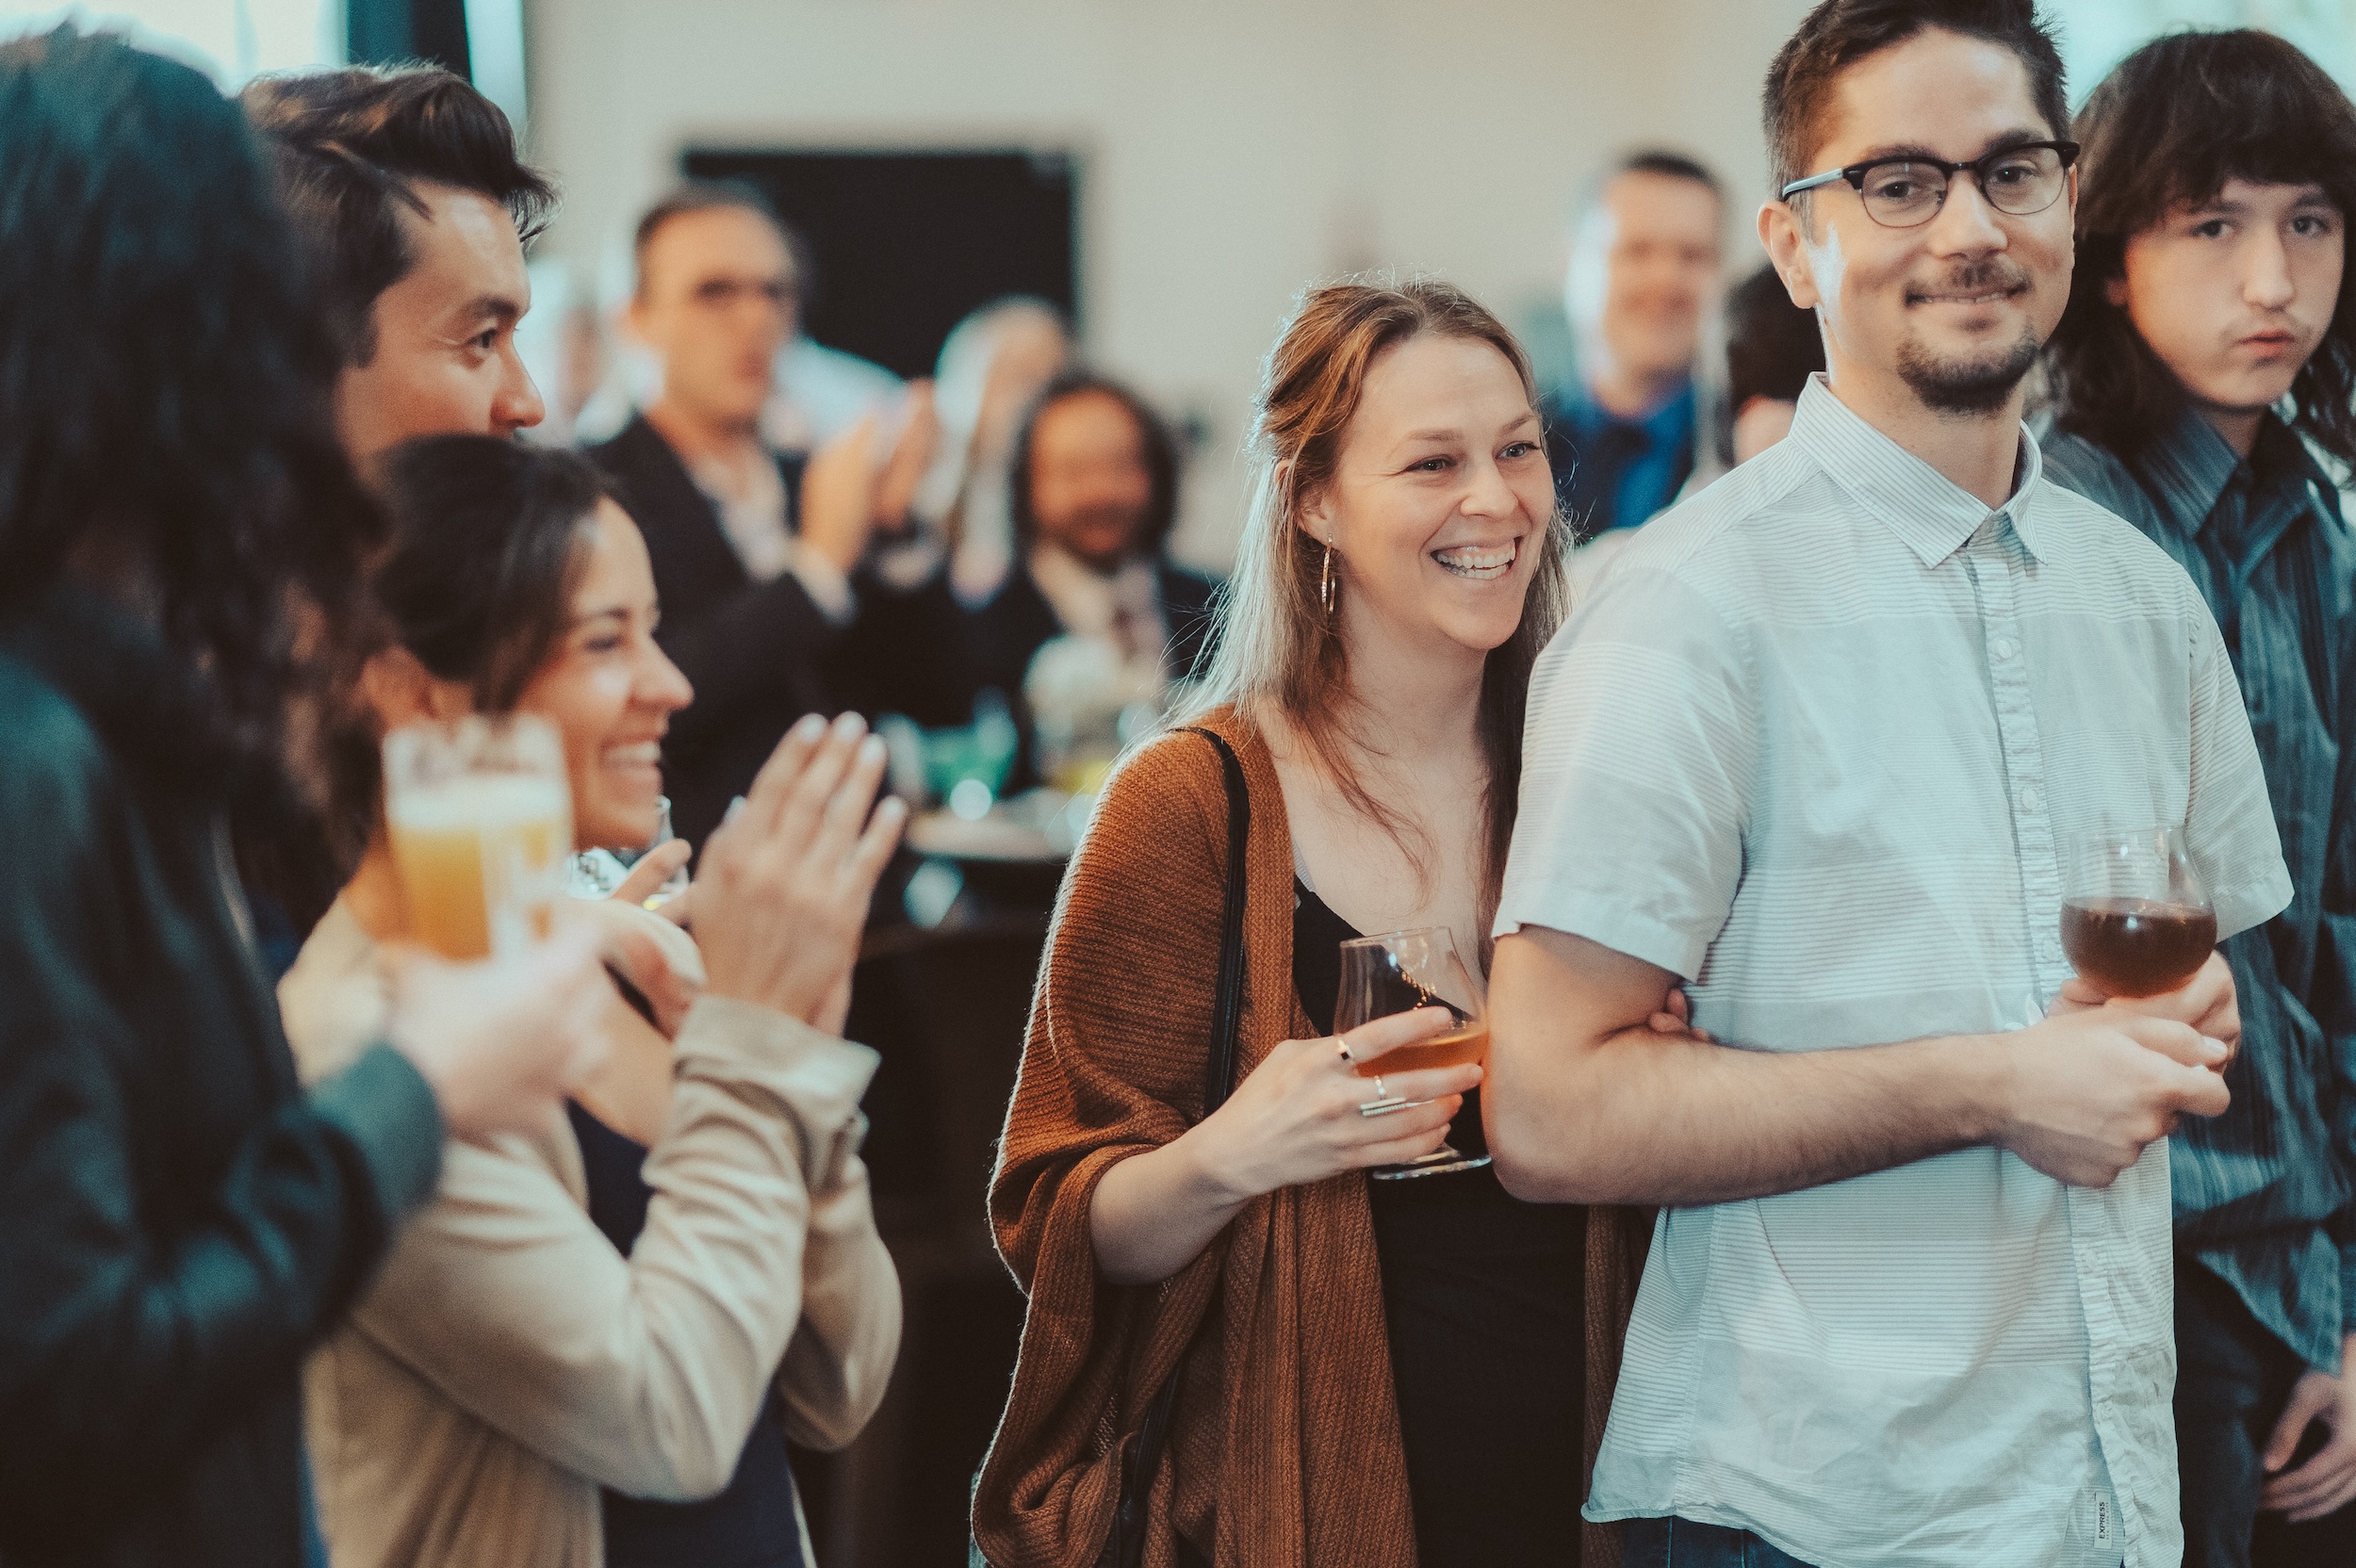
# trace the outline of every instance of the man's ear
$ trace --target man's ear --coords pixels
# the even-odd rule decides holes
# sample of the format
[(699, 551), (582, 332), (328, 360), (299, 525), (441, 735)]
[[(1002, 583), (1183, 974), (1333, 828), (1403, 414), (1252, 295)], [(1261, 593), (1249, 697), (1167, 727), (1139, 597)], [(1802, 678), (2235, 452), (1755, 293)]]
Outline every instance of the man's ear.
[(393, 645), (370, 657), (363, 667), (359, 682), (361, 697), (374, 716), (381, 732), (425, 721), (450, 721), (471, 713), (474, 706), (463, 684), (436, 678), (408, 649)]
[(1779, 200), (1763, 203), (1758, 214), (1759, 237), (1795, 307), (1811, 310), (1822, 302), (1806, 241), (1806, 218), (1788, 202)]
[(2122, 273), (2105, 280), (2102, 286), (2105, 300), (2112, 306), (2122, 309), (2126, 308), (2129, 297), (2128, 281)]

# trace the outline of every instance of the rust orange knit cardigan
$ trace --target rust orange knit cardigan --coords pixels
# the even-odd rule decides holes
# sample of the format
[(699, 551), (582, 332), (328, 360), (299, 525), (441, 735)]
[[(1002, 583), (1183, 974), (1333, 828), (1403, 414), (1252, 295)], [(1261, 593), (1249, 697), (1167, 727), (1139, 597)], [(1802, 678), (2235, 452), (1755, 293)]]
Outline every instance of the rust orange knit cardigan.
[[(1274, 1192), (1247, 1205), (1195, 1262), (1161, 1285), (1123, 1287), (1098, 1278), (1088, 1223), (1095, 1184), (1114, 1162), (1174, 1139), (1200, 1115), (1228, 852), (1222, 768), (1207, 740), (1179, 731), (1139, 749), (1113, 775), (1062, 886), (990, 1200), (999, 1250), (1030, 1300), (1011, 1398), (975, 1489), (975, 1543), (995, 1568), (1093, 1568), (1118, 1502), (1121, 1451), (1162, 1380), (1184, 1362), (1171, 1442), (1152, 1494), (1147, 1568), (1171, 1568), (1180, 1532), (1221, 1568), (1415, 1568), (1415, 1550), (1366, 1178), (1357, 1173)], [(1309, 1035), (1291, 980), (1293, 849), (1270, 752), (1249, 722), (1225, 710), (1206, 722), (1237, 750), (1251, 802), (1239, 1080), (1281, 1040)], [(1648, 1211), (1591, 1209), (1588, 1222), (1586, 1453), (1582, 1472), (1592, 1472), (1651, 1222)], [(1582, 1541), (1585, 1568), (1617, 1568), (1616, 1532), (1588, 1524)]]

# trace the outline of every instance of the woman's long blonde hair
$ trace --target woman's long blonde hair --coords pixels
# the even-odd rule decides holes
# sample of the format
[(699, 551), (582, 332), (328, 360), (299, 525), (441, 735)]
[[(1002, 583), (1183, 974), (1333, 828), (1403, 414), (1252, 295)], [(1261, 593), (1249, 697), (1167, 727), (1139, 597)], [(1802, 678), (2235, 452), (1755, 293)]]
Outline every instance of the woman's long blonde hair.
[[(1235, 573), (1219, 596), (1216, 650), (1190, 713), (1225, 706), (1282, 713), (1353, 808), (1389, 830), (1422, 874), (1430, 870), (1406, 824), (1366, 791), (1350, 749), (1371, 751), (1356, 734), (1345, 645), (1321, 596), (1326, 549), (1300, 522), (1304, 506), (1330, 482), (1373, 363), (1388, 349), (1425, 333), (1489, 343), (1508, 360), (1535, 405), (1535, 385), (1528, 356), (1503, 323), (1455, 286), (1420, 278), (1400, 285), (1350, 281), (1313, 288), (1281, 334), (1267, 361), (1251, 447), (1255, 481)], [(1493, 915), (1515, 812), (1527, 694), (1532, 664), (1566, 612), (1568, 593), (1562, 557), (1570, 535), (1559, 509), (1527, 546), (1540, 551), (1517, 630), (1485, 658), (1476, 726), (1488, 772), (1481, 888), (1482, 928)], [(1334, 555), (1336, 592), (1350, 591)]]

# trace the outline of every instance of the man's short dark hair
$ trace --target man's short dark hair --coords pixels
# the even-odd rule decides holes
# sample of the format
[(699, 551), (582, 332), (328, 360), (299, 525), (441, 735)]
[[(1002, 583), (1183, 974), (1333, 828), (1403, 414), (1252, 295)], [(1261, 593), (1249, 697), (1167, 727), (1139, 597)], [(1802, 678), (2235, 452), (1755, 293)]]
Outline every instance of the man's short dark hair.
[(1036, 435), (1043, 416), (1054, 407), (1077, 398), (1096, 396), (1109, 397), (1127, 412), (1137, 428), (1150, 483), (1146, 514), (1134, 545), (1142, 554), (1160, 552), (1177, 518), (1178, 449), (1167, 426), (1139, 395), (1124, 384), (1082, 367), (1062, 371), (1045, 385), (1029, 405), (1013, 441), (1009, 503), (1010, 519), (1016, 539), (1026, 547), (1037, 539), (1038, 520), (1032, 495)]
[(2062, 62), (2052, 32), (2040, 22), (2032, 0), (1824, 0), (1806, 18), (1771, 64), (1761, 99), (1773, 192), (1820, 171), (1808, 167), (1822, 147), (1822, 132), (1840, 74), (1857, 61), (1934, 28), (2001, 45), (2015, 54), (2027, 72), (2033, 103), (2055, 138), (2063, 136), (2070, 122)]
[(786, 223), (767, 197), (754, 185), (736, 179), (693, 179), (679, 184), (648, 208), (636, 226), (633, 238), (633, 268), (637, 290), (644, 291), (647, 252), (662, 229), (675, 220), (695, 213), (718, 210), (742, 210), (759, 217), (774, 228), (788, 249), (794, 290), (807, 301), (812, 270), (809, 248), (803, 237)]
[[(2295, 46), (2266, 32), (2186, 32), (2158, 40), (2132, 54), (2097, 88), (2078, 116), (2073, 134), (2083, 144), (2071, 298), (2049, 350), (2060, 426), (2126, 455), (2168, 430), (2182, 406), (2183, 389), (2103, 287), (2123, 275), (2125, 244), (2181, 206), (2211, 200), (2231, 180), (2320, 187), (2346, 220), (2356, 220), (2356, 107), (2328, 74)], [(2292, 384), (2293, 428), (2345, 463), (2356, 463), (2356, 267), (2344, 266), (2334, 313), (2318, 348)]]
[(279, 192), (311, 254), (318, 287), (348, 365), (365, 365), (375, 353), (372, 305), (416, 264), (398, 209), (427, 214), (413, 184), (425, 181), (477, 193), (505, 207), (525, 242), (538, 235), (557, 200), (549, 180), (521, 160), (505, 113), (460, 76), (441, 68), (417, 66), (388, 69), (356, 68), (261, 78), (243, 90), (240, 104), (273, 155)]

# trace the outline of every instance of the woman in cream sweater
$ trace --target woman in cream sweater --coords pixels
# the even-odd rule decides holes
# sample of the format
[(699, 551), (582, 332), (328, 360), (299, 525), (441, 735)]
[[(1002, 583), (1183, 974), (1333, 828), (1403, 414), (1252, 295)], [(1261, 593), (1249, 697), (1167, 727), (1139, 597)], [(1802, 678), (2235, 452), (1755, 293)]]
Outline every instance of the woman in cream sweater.
[[(612, 1050), (563, 1117), (531, 1134), (449, 1148), (437, 1198), (404, 1234), (356, 1310), (307, 1369), (308, 1436), (321, 1518), (335, 1568), (810, 1563), (784, 1441), (838, 1448), (855, 1437), (882, 1396), (901, 1329), (897, 1279), (875, 1228), (859, 1145), (874, 1053), (838, 1038), (868, 895), (901, 826), (895, 801), (871, 811), (881, 750), (852, 720), (789, 735), (737, 815), (707, 844), (687, 933), (622, 901), (597, 907), (636, 996), (616, 988), (604, 1016)], [(357, 871), (280, 988), (287, 1031), (306, 1074), (330, 1071), (383, 1008), (379, 950), (407, 934), (409, 921), (378, 814), (372, 732), (417, 718), (520, 710), (546, 717), (562, 735), (581, 844), (644, 844), (656, 829), (659, 741), (690, 688), (654, 642), (653, 580), (638, 531), (581, 459), (480, 437), (450, 435), (400, 449), (384, 472), (396, 539), (375, 580), (389, 644), (368, 663), (352, 704), (372, 734), (343, 750), (339, 789), (365, 845)]]

